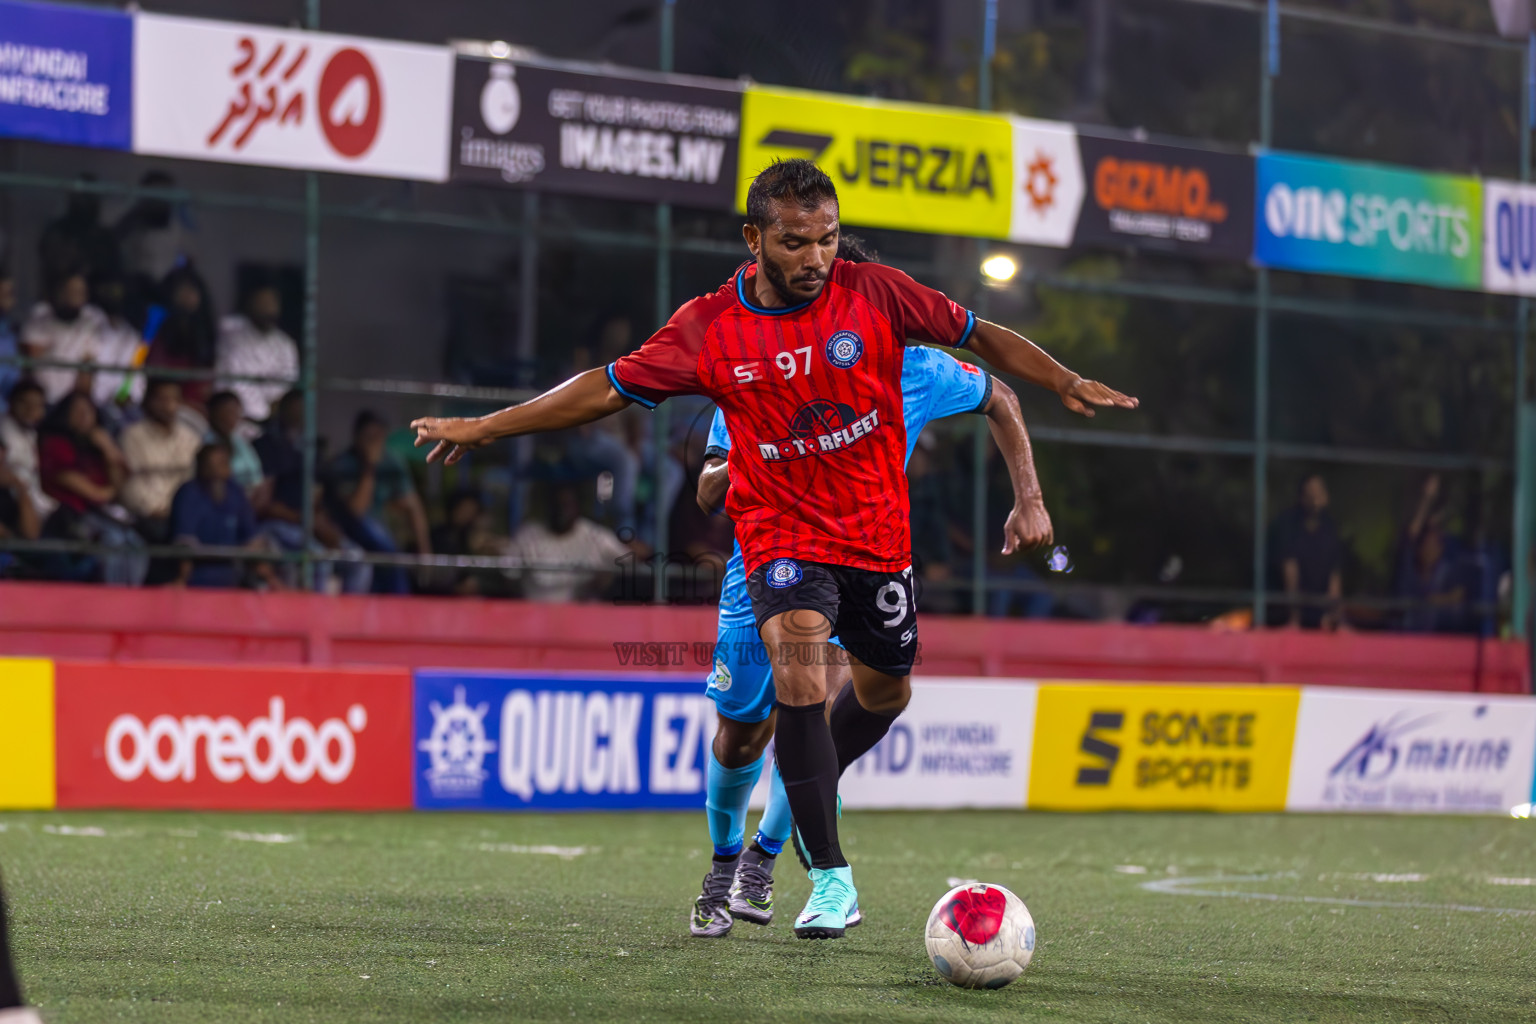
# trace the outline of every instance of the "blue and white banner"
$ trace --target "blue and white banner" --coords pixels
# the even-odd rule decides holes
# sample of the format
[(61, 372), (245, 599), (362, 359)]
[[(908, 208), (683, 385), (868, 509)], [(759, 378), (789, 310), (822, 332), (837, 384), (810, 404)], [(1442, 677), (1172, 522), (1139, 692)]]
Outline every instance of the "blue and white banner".
[(1528, 799), (1536, 756), (1536, 702), (1528, 697), (1359, 690), (1328, 687), (1304, 687), (1302, 693), (1293, 749), (1287, 809), (1293, 811), (1347, 810), (1356, 811), (1505, 814)]
[(0, 0), (0, 136), (32, 139), (56, 143), (125, 150), (131, 147), (133, 19), (118, 11)]
[(705, 694), (702, 674), (656, 676), (589, 673), (518, 673), (429, 670), (414, 674), (414, 806), (423, 809), (703, 809), (705, 767), (716, 724), (714, 705)]
[(1536, 185), (1489, 179), (1484, 182), (1484, 234), (1483, 289), (1492, 293), (1536, 295)]

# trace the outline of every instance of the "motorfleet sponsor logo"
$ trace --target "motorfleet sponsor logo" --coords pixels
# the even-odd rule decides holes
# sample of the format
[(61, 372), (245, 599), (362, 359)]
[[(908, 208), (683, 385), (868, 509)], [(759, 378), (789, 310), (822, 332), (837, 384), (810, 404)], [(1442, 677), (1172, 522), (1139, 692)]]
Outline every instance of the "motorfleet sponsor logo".
[(221, 783), (234, 783), (245, 777), (262, 784), (273, 782), (280, 775), (292, 783), (305, 784), (315, 777), (335, 786), (350, 777), (356, 761), (356, 734), (367, 728), (367, 709), (361, 704), (350, 705), (344, 718), (328, 718), (317, 726), (304, 717), (286, 718), (284, 699), (274, 695), (269, 702), (269, 713), (243, 724), (231, 716), (188, 715), (178, 718), (162, 713), (146, 723), (134, 714), (120, 714), (109, 725), (105, 740), (106, 763), (114, 776), (127, 783), (138, 779), (147, 771), (157, 782), (192, 781), (198, 776), (199, 749), (208, 772)]

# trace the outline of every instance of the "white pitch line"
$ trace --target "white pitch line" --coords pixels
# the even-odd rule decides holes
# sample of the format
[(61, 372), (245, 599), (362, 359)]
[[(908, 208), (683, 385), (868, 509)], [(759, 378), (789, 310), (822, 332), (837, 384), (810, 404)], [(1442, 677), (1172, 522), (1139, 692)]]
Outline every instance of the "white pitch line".
[(1214, 876), (1157, 880), (1141, 883), (1141, 888), (1147, 891), (1170, 895), (1233, 898), (1277, 902), (1290, 902), (1378, 908), (1478, 912), (1524, 916), (1536, 916), (1536, 909), (1524, 909), (1489, 907), (1469, 905), (1366, 900), (1338, 897), (1327, 897), (1229, 891), (1188, 888), (1191, 886), (1212, 883), (1262, 882), (1281, 878), (1298, 878), (1295, 874), (1240, 876)]
[(240, 831), (227, 831), (223, 833), (225, 837), (232, 840), (270, 844), (284, 844), (296, 842), (298, 837), (294, 835), (275, 833), (255, 833)]
[(478, 847), (480, 851), (523, 854), (552, 855), (567, 860), (573, 859), (591, 852), (596, 852), (598, 848), (585, 846), (565, 847), (549, 845), (528, 845), (501, 843), (481, 843)]

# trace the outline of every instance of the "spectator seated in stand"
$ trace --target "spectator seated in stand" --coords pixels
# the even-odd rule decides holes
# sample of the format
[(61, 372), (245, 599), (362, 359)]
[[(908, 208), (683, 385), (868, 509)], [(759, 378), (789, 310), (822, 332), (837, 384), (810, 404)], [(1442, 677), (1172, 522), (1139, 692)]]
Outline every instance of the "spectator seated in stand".
[(95, 359), (98, 366), (92, 373), (92, 397), (104, 422), (116, 432), (133, 417), (133, 406), (141, 405), (145, 396), (145, 378), (141, 372), (127, 372), (117, 368), (133, 366), (143, 344), (140, 331), (125, 316), (126, 288), (121, 278), (106, 277), (93, 279), (90, 286), (92, 300), (106, 318), (106, 325), (102, 332)]
[[(220, 323), (217, 350), (217, 369), (220, 375), (219, 386), (239, 395), (250, 418), (257, 421), (269, 419), (273, 405), (298, 379), (299, 369), (297, 345), (277, 324), (282, 313), (280, 292), (272, 285), (263, 285), (252, 290), (245, 299), (243, 312), (227, 317)], [(276, 378), (278, 382), (268, 383), (229, 380), (234, 376)]]
[(230, 447), (233, 480), (241, 486), (259, 517), (267, 502), (269, 494), (263, 492), (264, 474), (262, 462), (253, 444), (246, 436), (247, 427), (242, 400), (236, 392), (222, 391), (214, 394), (209, 400), (208, 409), (209, 432), (204, 439), (205, 443), (222, 442)]
[[(505, 550), (505, 538), (495, 538), (484, 525), (484, 504), (479, 494), (471, 490), (461, 490), (449, 498), (447, 520), (431, 532), (432, 552), (441, 555), (476, 556), (498, 556)], [(484, 596), (499, 593), (500, 574), (493, 570), (461, 569), (438, 567), (425, 572), (428, 590), (435, 593)]]
[(120, 442), (128, 473), (121, 490), (121, 503), (134, 516), (141, 533), (152, 543), (163, 543), (168, 537), (167, 526), (172, 500), (178, 488), (193, 477), (196, 455), (203, 442), (200, 433), (181, 418), (181, 385), (174, 380), (154, 380), (147, 384), (143, 410), (146, 417), (123, 430)]
[[(219, 440), (203, 446), (196, 452), (196, 475), (176, 490), (171, 511), (171, 533), (177, 545), (264, 549), (269, 546), (257, 532), (254, 513), (242, 489), (232, 479), (230, 446)], [(240, 562), (232, 560), (183, 559), (175, 583), (186, 586), (231, 588), (239, 586), (246, 573)], [(249, 563), (251, 575), (273, 589), (282, 589), (282, 585), (270, 562), (254, 561)]]
[(1405, 529), (1399, 547), (1394, 591), (1396, 597), (1415, 603), (1399, 613), (1398, 628), (1411, 632), (1450, 632), (1462, 628), (1465, 622), (1466, 578), (1459, 553), (1454, 550), (1444, 529), (1444, 510), (1441, 506), (1442, 479), (1437, 472), (1426, 477), (1416, 509)]
[[(376, 413), (364, 409), (355, 418), (352, 445), (329, 463), (325, 475), (325, 493), (328, 510), (342, 531), (365, 551), (380, 553), (398, 553), (401, 549), (385, 519), (390, 514), (406, 518), (419, 555), (432, 553), (426, 513), (405, 464), (384, 446), (388, 436), (387, 423)], [(410, 574), (400, 566), (375, 566), (373, 592), (405, 594), (410, 591)]]
[(131, 528), (129, 514), (116, 503), (127, 472), (124, 455), (99, 422), (96, 409), (87, 394), (72, 391), (48, 414), (39, 448), (40, 476), (45, 493), (58, 503), (44, 525), (44, 537), (98, 544), (112, 553), (74, 556), (67, 555), (49, 560), (50, 574), (79, 581), (95, 577), (110, 584), (141, 585), (148, 568), (141, 537)]
[[(37, 540), (41, 534), (41, 517), (33, 504), (28, 485), (8, 463), (6, 447), (0, 443), (0, 539)], [(0, 551), (0, 578), (12, 575), (21, 559), (13, 552)]]
[(21, 353), (18, 336), (12, 319), (16, 298), (14, 282), (7, 266), (0, 264), (0, 415), (4, 415), (7, 410), (7, 397), (23, 376), (17, 361)]
[(32, 379), (23, 379), (13, 386), (8, 395), (8, 411), (0, 417), (0, 446), (5, 448), (7, 462), (11, 471), (26, 485), (32, 506), (44, 523), (56, 507), (56, 502), (44, 492), (39, 469), (39, 442), (38, 427), (44, 420), (47, 410), (42, 388)]
[[(303, 393), (293, 389), (282, 397), (264, 431), (253, 444), (262, 464), (266, 501), (255, 506), (260, 530), (282, 551), (299, 552), (306, 546), (302, 524), (304, 501), (304, 462), (302, 450), (304, 415)], [(356, 594), (370, 592), (374, 567), (364, 562), (320, 562), (316, 563), (321, 589)], [(363, 550), (337, 529), (317, 488), (314, 504), (314, 534), (307, 546), (314, 554), (336, 549), (355, 552)], [(291, 587), (298, 584), (297, 567), (289, 563), (280, 568), (285, 582)]]
[[(20, 341), (23, 354), (34, 359), (86, 364), (98, 361), (108, 321), (104, 313), (89, 302), (87, 280), (82, 270), (70, 269), (61, 272), (48, 286), (48, 301), (36, 304), (23, 328)], [(33, 372), (50, 404), (56, 404), (73, 390), (91, 390), (91, 371), (87, 368), (40, 367)]]
[(521, 582), (522, 594), (526, 599), (545, 602), (566, 602), (595, 599), (606, 593), (613, 574), (621, 568), (621, 560), (633, 553), (613, 532), (581, 514), (581, 502), (575, 484), (566, 482), (555, 484), (549, 489), (546, 522), (530, 521), (519, 528), (508, 544), (507, 555), (519, 561), (522, 568), (506, 570), (508, 576)]
[[(207, 286), (195, 269), (188, 263), (172, 271), (161, 284), (159, 291), (166, 308), (166, 315), (151, 344), (146, 365), (152, 369), (209, 370), (214, 366), (215, 328)], [(183, 400), (198, 410), (204, 410), (212, 388), (210, 380), (200, 379), (183, 382)]]

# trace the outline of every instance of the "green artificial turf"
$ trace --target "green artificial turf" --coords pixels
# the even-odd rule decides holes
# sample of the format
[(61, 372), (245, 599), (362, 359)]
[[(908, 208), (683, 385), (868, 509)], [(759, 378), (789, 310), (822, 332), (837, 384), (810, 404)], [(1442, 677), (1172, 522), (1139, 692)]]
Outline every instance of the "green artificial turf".
[[(0, 813), (0, 853), (23, 984), (48, 1021), (774, 1021), (1371, 1022), (1536, 1022), (1536, 841), (1536, 822), (1494, 819), (1255, 815), (968, 813), (849, 813), (843, 826), (868, 922), (840, 942), (795, 941), (788, 926), (808, 887), (789, 856), (781, 866), (779, 920), (764, 930), (741, 922), (726, 940), (690, 939), (684, 917), (708, 862), (702, 815), (259, 814), (103, 813)], [(922, 929), (929, 907), (958, 877), (1007, 885), (1030, 905), (1040, 932), (1035, 961), (1020, 981), (998, 992), (960, 991), (939, 980), (924, 956)], [(1292, 897), (1282, 901), (1148, 891), (1168, 883), (1209, 893), (1246, 892)], [(1214, 876), (1270, 875), (1251, 881), (1190, 882)], [(1428, 905), (1525, 910), (1524, 915)]]

